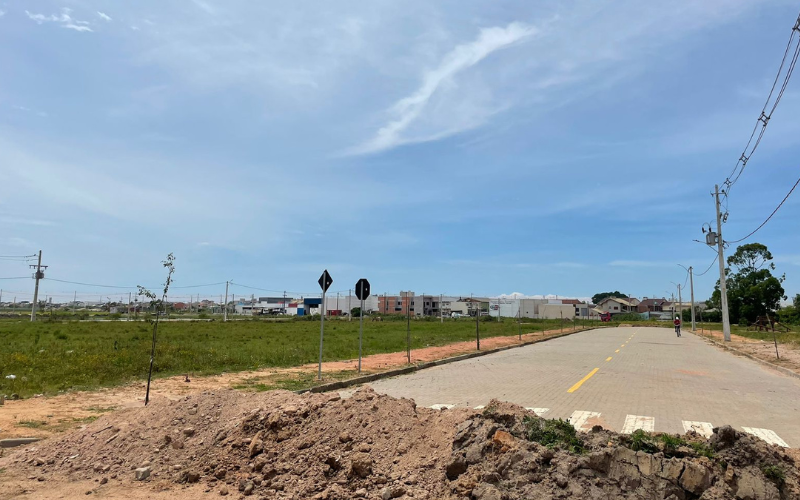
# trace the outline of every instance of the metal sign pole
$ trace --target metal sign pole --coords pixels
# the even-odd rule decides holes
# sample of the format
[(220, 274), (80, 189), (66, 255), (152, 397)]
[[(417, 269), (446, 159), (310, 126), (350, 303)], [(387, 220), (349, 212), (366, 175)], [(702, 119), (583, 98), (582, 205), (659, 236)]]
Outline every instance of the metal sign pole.
[(479, 327), (480, 309), (479, 307), (476, 311), (476, 338), (477, 350), (480, 351), (480, 344)]
[(406, 292), (406, 296), (407, 302), (406, 300), (407, 314), (407, 360), (409, 364), (411, 363), (410, 350), (410, 319), (411, 299), (409, 293), (410, 292)]
[(360, 302), (360, 320), (359, 343), (359, 353), (358, 370), (359, 375), (362, 369), (362, 349), (363, 327), (363, 315), (364, 301), (363, 298)]
[(320, 306), (321, 310), (321, 322), (320, 345), (319, 355), (318, 372), (318, 380), (321, 381), (322, 380), (321, 371), (323, 351), (324, 331), (325, 305), (325, 297), (326, 293), (323, 290), (322, 297), (322, 302)]

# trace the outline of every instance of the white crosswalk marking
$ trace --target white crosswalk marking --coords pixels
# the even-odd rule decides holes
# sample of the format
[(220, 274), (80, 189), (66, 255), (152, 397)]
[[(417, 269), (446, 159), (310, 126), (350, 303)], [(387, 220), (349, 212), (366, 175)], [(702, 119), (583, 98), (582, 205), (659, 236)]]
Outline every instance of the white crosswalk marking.
[(525, 409), (529, 411), (534, 412), (537, 416), (541, 417), (551, 409), (547, 408), (536, 408), (526, 407)]
[(688, 433), (693, 430), (698, 434), (703, 436), (709, 439), (713, 433), (713, 428), (712, 424), (707, 422), (693, 421), (682, 421), (684, 432)]
[(631, 415), (627, 415), (621, 432), (623, 434), (631, 434), (636, 430), (640, 429), (647, 432), (654, 432), (654, 417)]
[(435, 404), (428, 407), (435, 410), (441, 410), (450, 409), (456, 406), (452, 404)]
[(774, 431), (767, 429), (756, 428), (746, 427), (741, 427), (744, 431), (761, 439), (770, 444), (776, 444), (783, 447), (788, 448), (788, 444), (779, 437)]
[(576, 430), (580, 432), (588, 432), (594, 424), (588, 421), (599, 418), (601, 414), (598, 412), (583, 411), (577, 410), (572, 413), (569, 419), (569, 421)]

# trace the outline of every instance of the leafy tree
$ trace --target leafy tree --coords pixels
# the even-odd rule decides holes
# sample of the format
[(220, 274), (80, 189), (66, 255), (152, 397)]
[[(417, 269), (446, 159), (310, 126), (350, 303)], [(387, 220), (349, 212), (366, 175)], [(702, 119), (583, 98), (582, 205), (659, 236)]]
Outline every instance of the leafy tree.
[(360, 307), (355, 307), (351, 309), (350, 313), (352, 317), (354, 317), (358, 318), (360, 315), (361, 310)]
[[(772, 276), (775, 266), (772, 262), (773, 257), (765, 245), (758, 243), (752, 243), (739, 246), (734, 254), (727, 258), (728, 266), (725, 270), (730, 318), (732, 323), (753, 322), (760, 316), (772, 314), (780, 308), (780, 301), (787, 299), (782, 285), (786, 275), (779, 277)], [(715, 308), (720, 308), (721, 294), (718, 281), (710, 302)]]
[(618, 291), (611, 292), (604, 292), (595, 294), (592, 298), (592, 303), (597, 304), (604, 299), (609, 297), (622, 298), (627, 298), (628, 296)]

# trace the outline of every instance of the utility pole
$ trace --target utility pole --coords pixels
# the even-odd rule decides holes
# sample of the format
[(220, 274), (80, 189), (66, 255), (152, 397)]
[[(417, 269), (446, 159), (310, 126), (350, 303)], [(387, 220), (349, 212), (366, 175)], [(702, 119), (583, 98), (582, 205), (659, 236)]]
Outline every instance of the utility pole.
[(689, 268), (690, 281), (691, 303), (691, 312), (692, 328), (692, 332), (696, 332), (695, 309), (695, 303), (693, 283), (693, 268), (691, 265)]
[(439, 305), (440, 313), (440, 323), (443, 323), (443, 294), (440, 294), (440, 301)]
[[(347, 304), (348, 312), (348, 321), (352, 321), (352, 310), (351, 303), (352, 289), (348, 289), (348, 300)], [(363, 308), (363, 302), (362, 300), (361, 304), (362, 310)], [(359, 372), (360, 374), (360, 369)]]
[(31, 320), (33, 323), (36, 319), (36, 308), (37, 308), (39, 285), (40, 279), (44, 278), (44, 273), (41, 268), (45, 269), (49, 266), (42, 266), (41, 262), (42, 258), (42, 251), (40, 250), (38, 254), (38, 262), (36, 266), (30, 265), (30, 267), (37, 269), (34, 275), (35, 281), (35, 289), (31, 313)]
[(129, 294), (127, 316), (127, 321), (130, 321), (131, 319), (131, 310), (130, 312), (131, 306), (131, 298), (132, 294), (130, 291)]
[(227, 301), (229, 285), (229, 281), (226, 281), (226, 285), (225, 300), (223, 312), (223, 321), (226, 322), (227, 320)]
[(722, 225), (722, 217), (720, 209), (720, 193), (718, 185), (715, 185), (715, 201), (717, 228), (716, 240), (718, 253), (718, 260), (720, 275), (721, 308), (723, 324), (723, 336), (725, 342), (731, 342), (731, 334), (727, 295), (724, 255), (724, 242), (721, 229)]
[(682, 304), (681, 285), (679, 284), (677, 285), (678, 291), (678, 298), (679, 310), (678, 317), (680, 318), (681, 322), (683, 321), (682, 310), (683, 305)]

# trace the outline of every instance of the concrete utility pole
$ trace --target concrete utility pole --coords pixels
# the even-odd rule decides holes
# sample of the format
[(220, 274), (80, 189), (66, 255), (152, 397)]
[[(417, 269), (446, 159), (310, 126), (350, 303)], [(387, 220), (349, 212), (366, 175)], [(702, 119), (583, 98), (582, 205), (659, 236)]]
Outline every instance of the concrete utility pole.
[(226, 286), (225, 299), (223, 313), (223, 321), (226, 322), (227, 320), (227, 309), (228, 311), (227, 305), (227, 301), (229, 286), (229, 281), (226, 281)]
[(131, 319), (131, 310), (130, 312), (131, 306), (131, 300), (132, 294), (133, 293), (129, 292), (127, 317), (127, 321), (130, 321)]
[(693, 266), (690, 266), (688, 269), (683, 266), (679, 264), (678, 265), (686, 270), (689, 275), (690, 281), (691, 303), (691, 308), (692, 332), (696, 332), (695, 309), (695, 304), (693, 284)]
[(410, 335), (410, 317), (411, 303), (410, 292), (406, 292), (407, 318), (407, 358), (408, 364), (411, 364), (410, 347), (411, 338)]
[(721, 308), (723, 324), (723, 336), (725, 342), (731, 342), (731, 332), (728, 306), (724, 256), (724, 242), (721, 229), (722, 223), (722, 217), (720, 209), (720, 193), (718, 185), (715, 185), (715, 201), (717, 228), (717, 234), (718, 260), (720, 275)]
[(36, 269), (34, 276), (35, 280), (35, 289), (31, 313), (31, 320), (32, 322), (36, 320), (36, 308), (37, 308), (39, 285), (40, 279), (44, 278), (44, 273), (42, 272), (42, 268), (46, 268), (49, 266), (42, 266), (41, 262), (42, 258), (42, 251), (40, 250), (38, 254), (38, 262), (36, 266), (31, 265), (30, 267)]
[(440, 323), (443, 323), (443, 294), (440, 294), (440, 301), (439, 305), (440, 313)]
[[(348, 321), (352, 321), (352, 309), (351, 305), (352, 289), (348, 289), (348, 300), (347, 304), (348, 312)], [(361, 304), (362, 310), (363, 308), (363, 302), (362, 300)], [(359, 369), (359, 374), (360, 372), (360, 367)], [(363, 324), (363, 319), (362, 322)]]

